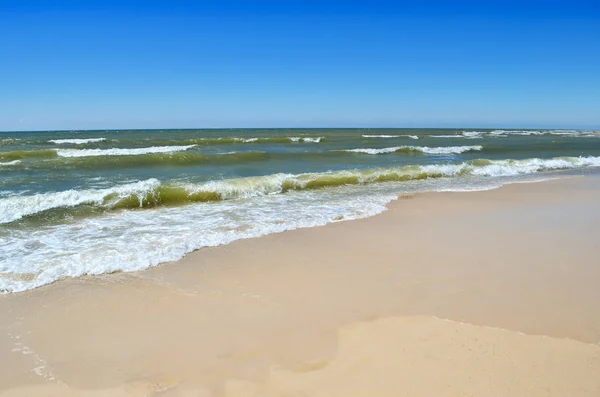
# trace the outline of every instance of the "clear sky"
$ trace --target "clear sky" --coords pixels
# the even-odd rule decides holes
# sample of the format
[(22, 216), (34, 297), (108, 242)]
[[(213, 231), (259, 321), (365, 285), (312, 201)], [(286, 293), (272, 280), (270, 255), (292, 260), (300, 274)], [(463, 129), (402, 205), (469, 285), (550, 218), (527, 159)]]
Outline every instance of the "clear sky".
[(485, 1), (294, 1), (127, 1), (58, 1), (0, 0), (0, 130), (246, 127), (468, 127), (600, 128), (600, 1)]

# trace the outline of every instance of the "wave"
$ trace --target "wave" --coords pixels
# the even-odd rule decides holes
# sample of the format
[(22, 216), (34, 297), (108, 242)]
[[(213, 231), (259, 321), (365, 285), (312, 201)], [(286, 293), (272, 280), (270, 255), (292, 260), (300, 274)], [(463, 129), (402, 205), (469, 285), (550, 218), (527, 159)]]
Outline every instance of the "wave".
[(9, 161), (4, 163), (0, 162), (0, 167), (2, 167), (8, 165), (13, 165), (18, 164), (22, 161), (20, 160), (12, 160), (14, 161)]
[(489, 132), (490, 135), (521, 135), (525, 136), (536, 135), (544, 135), (548, 134), (557, 135), (572, 135), (577, 132), (564, 132), (553, 130), (552, 131), (548, 130), (494, 130)]
[(101, 142), (106, 140), (106, 138), (91, 138), (87, 139), (64, 139), (50, 140), (47, 142), (58, 144), (74, 144), (78, 145), (90, 143), (94, 143)]
[[(234, 164), (243, 162), (264, 161), (277, 154), (271, 155), (265, 152), (259, 151), (228, 152), (224, 153), (207, 154), (185, 151), (162, 153), (154, 153), (139, 155), (109, 155), (58, 157), (57, 153), (53, 150), (43, 159), (47, 161), (25, 163), (28, 169), (53, 170), (65, 168), (102, 169), (114, 169), (138, 167), (173, 166), (187, 166), (203, 164)], [(10, 164), (18, 164), (17, 160), (13, 160)]]
[(2, 138), (4, 139), (0, 139), (0, 145), (4, 145), (7, 144), (9, 145), (19, 141), (21, 141), (21, 139), (17, 138)]
[(385, 138), (383, 139), (398, 138), (406, 137), (417, 140), (420, 138), (416, 135), (362, 135), (363, 138)]
[(21, 160), (12, 160), (14, 161), (4, 162), (0, 162), (0, 166), (8, 166), (17, 164), (21, 162)]
[(59, 157), (50, 161), (35, 163), (31, 163), (27, 165), (30, 169), (41, 169), (45, 170), (66, 168), (101, 169), (117, 169), (141, 167), (172, 166), (187, 166), (203, 164), (234, 164), (243, 162), (260, 161), (269, 159), (271, 155), (265, 152), (257, 151), (232, 152), (211, 154), (204, 154), (192, 152), (180, 151), (181, 152), (161, 153), (157, 153), (137, 155), (98, 156), (76, 157)]
[(463, 131), (462, 134), (463, 137), (473, 139), (482, 138), (483, 135), (487, 133), (486, 132), (478, 131)]
[[(187, 139), (182, 143), (198, 145), (221, 145), (242, 144), (281, 143), (319, 143), (325, 140), (325, 137), (304, 137), (301, 136), (297, 137), (253, 137), (249, 138), (235, 137), (211, 138)], [(165, 144), (172, 143), (172, 141), (164, 141)]]
[[(264, 137), (262, 138), (231, 138), (232, 143), (320, 143), (325, 137)], [(227, 140), (227, 138), (224, 139)]]
[(481, 131), (463, 131), (459, 134), (455, 135), (436, 135), (431, 137), (440, 138), (462, 138), (475, 139), (487, 137), (497, 137), (520, 136), (541, 136), (550, 135), (574, 137), (589, 137), (598, 136), (598, 131), (582, 130), (507, 130), (497, 129), (499, 130)]
[(161, 184), (155, 179), (153, 180), (138, 182), (117, 187), (105, 189), (75, 190), (69, 190), (60, 192), (42, 193), (31, 196), (19, 196), (6, 198), (0, 200), (0, 224), (12, 222), (23, 217), (52, 209), (64, 207), (73, 207), (85, 204), (100, 206), (104, 204), (106, 199), (110, 198), (114, 194), (116, 197), (143, 194), (149, 192)]
[(577, 137), (583, 137), (598, 136), (598, 131), (580, 130), (494, 130), (489, 133), (490, 135), (495, 136), (519, 135), (524, 136), (539, 135), (537, 136), (550, 135), (562, 136)]
[(355, 189), (347, 188), (353, 192), (340, 192), (329, 195), (323, 195), (316, 191), (307, 191), (292, 195), (268, 196), (216, 205), (201, 205), (181, 206), (149, 211), (124, 211), (114, 215), (81, 219), (75, 224), (71, 221), (55, 223), (48, 227), (40, 227), (36, 220), (33, 228), (25, 227), (5, 228), (11, 238), (0, 240), (0, 260), (3, 270), (0, 276), (0, 294), (11, 293), (27, 290), (65, 278), (122, 271), (137, 271), (166, 262), (177, 260), (195, 249), (226, 244), (239, 239), (250, 238), (301, 228), (320, 226), (334, 222), (368, 217), (385, 211), (385, 205), (396, 198), (397, 194), (384, 192), (373, 194), (369, 192), (354, 192)]
[(291, 142), (295, 142), (314, 143), (319, 143), (325, 138), (323, 137), (290, 137)]
[(408, 153), (414, 153), (433, 154), (437, 155), (442, 154), (458, 154), (470, 151), (479, 151), (483, 148), (480, 144), (476, 146), (467, 146), (445, 147), (432, 147), (406, 146), (402, 146), (376, 149), (372, 148), (364, 148), (341, 150), (347, 152), (368, 154), (372, 155), (395, 153), (401, 152)]
[(82, 157), (105, 156), (130, 156), (150, 154), (161, 153), (170, 153), (184, 151), (195, 146), (196, 145), (187, 145), (185, 146), (164, 146), (141, 148), (126, 148), (98, 149), (56, 149), (56, 152), (59, 157)]
[(477, 176), (493, 177), (518, 175), (546, 171), (600, 166), (600, 157), (561, 157), (546, 159), (535, 158), (522, 160), (492, 160), (482, 159), (454, 164), (413, 165), (393, 168), (334, 171), (321, 173), (287, 174), (283, 173), (261, 176), (211, 181), (199, 184), (185, 184), (163, 183), (156, 179), (152, 179), (105, 189), (72, 190), (26, 196), (17, 196), (0, 199), (0, 224), (13, 222), (25, 217), (43, 214), (53, 210), (86, 206), (92, 211), (100, 210), (105, 211), (179, 205), (190, 203), (228, 200), (285, 193), (289, 191), (318, 189), (346, 185), (354, 185), (448, 177)]
[(58, 157), (57, 150), (47, 149), (45, 150), (19, 151), (4, 152), (0, 152), (0, 161), (7, 161), (29, 159), (33, 159), (54, 158)]

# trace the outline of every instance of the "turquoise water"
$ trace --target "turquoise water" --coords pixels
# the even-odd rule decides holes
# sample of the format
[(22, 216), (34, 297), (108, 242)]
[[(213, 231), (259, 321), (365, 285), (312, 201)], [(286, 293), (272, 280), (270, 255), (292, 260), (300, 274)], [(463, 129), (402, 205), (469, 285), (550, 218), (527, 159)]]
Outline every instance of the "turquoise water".
[(600, 133), (596, 131), (561, 130), (370, 129), (232, 129), (228, 130), (174, 130), (11, 132), (0, 133), (0, 290), (6, 293), (25, 290), (66, 277), (141, 269), (178, 258), (195, 249), (280, 231), (320, 225), (341, 219), (354, 219), (379, 213), (398, 193), (431, 190), (462, 190), (490, 188), (519, 179), (545, 178), (564, 170), (591, 170), (600, 165)]

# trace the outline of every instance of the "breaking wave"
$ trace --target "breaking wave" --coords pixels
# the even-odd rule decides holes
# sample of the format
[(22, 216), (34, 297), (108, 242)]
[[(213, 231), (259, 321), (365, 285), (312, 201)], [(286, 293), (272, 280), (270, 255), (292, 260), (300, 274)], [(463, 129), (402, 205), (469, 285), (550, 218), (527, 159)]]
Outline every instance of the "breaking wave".
[(480, 176), (492, 177), (521, 175), (544, 171), (600, 166), (600, 157), (562, 157), (546, 159), (535, 158), (522, 160), (490, 160), (482, 159), (453, 164), (413, 165), (394, 168), (334, 171), (320, 173), (290, 174), (283, 173), (251, 177), (210, 181), (199, 184), (185, 184), (163, 183), (156, 179), (152, 179), (105, 189), (70, 190), (50, 193), (42, 193), (31, 196), (14, 196), (0, 199), (0, 224), (13, 222), (22, 218), (58, 209), (64, 210), (76, 208), (81, 213), (81, 205), (93, 212), (178, 205), (189, 203), (229, 200), (285, 193), (289, 191), (318, 189), (336, 186), (366, 184), (394, 181), (403, 181), (443, 177)]
[(415, 135), (362, 135), (363, 138), (381, 138), (385, 139), (398, 138), (404, 138), (404, 137), (417, 140), (419, 139), (419, 136)]
[(12, 160), (14, 161), (4, 162), (0, 162), (0, 166), (8, 166), (17, 164), (21, 162), (21, 160)]
[(476, 130), (470, 131), (463, 131), (460, 133), (449, 135), (431, 135), (432, 138), (464, 138), (468, 139), (493, 138), (499, 138), (513, 136), (541, 136), (552, 135), (570, 137), (589, 137), (600, 136), (599, 131), (585, 130), (507, 130), (497, 129), (499, 130), (480, 131)]
[(106, 138), (91, 138), (87, 139), (64, 139), (50, 140), (47, 142), (58, 144), (74, 144), (78, 145), (90, 143), (94, 143), (101, 142), (106, 140)]
[(269, 143), (273, 144), (282, 143), (319, 143), (326, 139), (323, 137), (304, 137), (301, 136), (297, 137), (252, 137), (248, 138), (238, 137), (208, 138), (188, 139), (183, 142), (196, 145), (220, 145), (243, 144), (254, 144)]
[(483, 148), (480, 144), (476, 146), (467, 146), (445, 147), (432, 147), (406, 146), (402, 146), (376, 149), (372, 148), (364, 148), (341, 150), (345, 152), (369, 154), (371, 155), (395, 153), (418, 153), (439, 155), (444, 154), (458, 154), (470, 151), (479, 151)]
[(56, 152), (59, 157), (82, 157), (105, 156), (130, 156), (150, 154), (161, 153), (170, 153), (188, 150), (196, 145), (187, 145), (185, 146), (165, 146), (142, 148), (131, 148), (93, 149), (56, 149)]

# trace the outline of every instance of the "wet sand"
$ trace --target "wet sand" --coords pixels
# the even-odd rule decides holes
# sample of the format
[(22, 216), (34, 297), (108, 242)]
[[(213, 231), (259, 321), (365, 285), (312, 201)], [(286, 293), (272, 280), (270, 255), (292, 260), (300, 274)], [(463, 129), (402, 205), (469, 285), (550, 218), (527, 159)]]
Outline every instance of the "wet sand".
[(282, 233), (197, 251), (180, 260), (142, 272), (67, 280), (31, 291), (0, 297), (0, 396), (457, 396), (600, 396), (600, 233), (600, 178), (579, 177), (533, 184), (517, 184), (486, 192), (424, 194), (398, 199), (385, 213), (371, 218)]

